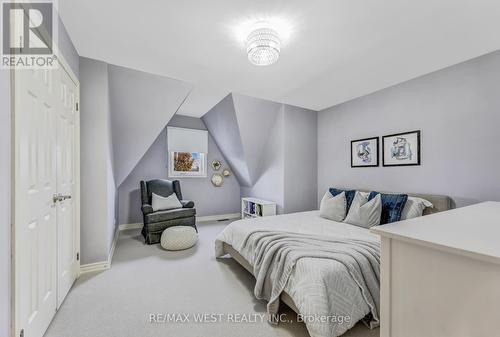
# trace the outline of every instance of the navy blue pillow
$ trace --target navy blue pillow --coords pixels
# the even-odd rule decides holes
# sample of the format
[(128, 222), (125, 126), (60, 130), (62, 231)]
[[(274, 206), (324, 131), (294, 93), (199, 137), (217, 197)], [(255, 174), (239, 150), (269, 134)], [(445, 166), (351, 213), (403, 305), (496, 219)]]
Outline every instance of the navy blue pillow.
[[(382, 209), (381, 220), (381, 224), (386, 224), (398, 221), (400, 221), (402, 212), (409, 196), (405, 194), (381, 194)], [(381, 193), (373, 191), (370, 194), (368, 199), (369, 201), (376, 197), (377, 194)]]
[(334, 188), (330, 188), (329, 191), (332, 195), (333, 196), (335, 196), (342, 193), (342, 192), (346, 192), (345, 193), (347, 204), (346, 214), (347, 214), (349, 210), (353, 200), (355, 196), (356, 190), (345, 190)]

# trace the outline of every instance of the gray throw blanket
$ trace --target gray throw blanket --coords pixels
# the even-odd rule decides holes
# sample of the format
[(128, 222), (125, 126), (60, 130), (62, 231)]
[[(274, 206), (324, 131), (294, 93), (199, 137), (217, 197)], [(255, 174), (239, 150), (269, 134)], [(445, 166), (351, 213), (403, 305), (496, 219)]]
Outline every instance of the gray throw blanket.
[[(379, 325), (380, 291), (380, 246), (378, 242), (358, 240), (331, 236), (325, 237), (314, 235), (272, 231), (263, 231), (257, 230), (249, 234), (243, 242), (240, 251), (252, 252), (254, 273), (256, 284), (254, 291), (256, 298), (268, 300), (267, 311), (272, 316), (278, 313), (280, 296), (284, 290), (298, 260), (305, 258), (330, 259), (338, 262), (344, 266), (348, 273), (338, 273), (333, 282), (355, 282), (359, 288), (366, 303), (370, 307), (371, 317), (367, 323), (371, 329)], [(325, 328), (324, 323), (313, 321), (309, 323), (305, 321), (309, 331), (322, 332), (314, 335), (332, 335), (336, 336), (346, 330), (335, 327), (336, 323)], [(300, 314), (307, 315), (315, 314), (314, 308), (310, 308), (310, 312)], [(320, 315), (336, 315), (335, 311), (328, 313), (316, 313)], [(339, 308), (339, 312), (349, 312), (349, 308)], [(339, 302), (337, 305), (346, 305)], [(319, 324), (324, 326), (313, 326)]]

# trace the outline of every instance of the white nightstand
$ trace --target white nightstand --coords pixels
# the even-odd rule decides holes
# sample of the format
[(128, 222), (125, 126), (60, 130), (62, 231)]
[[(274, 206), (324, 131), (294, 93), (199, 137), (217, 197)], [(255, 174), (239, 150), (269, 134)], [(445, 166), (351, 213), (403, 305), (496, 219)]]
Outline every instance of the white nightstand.
[(242, 203), (241, 210), (242, 218), (253, 218), (276, 215), (276, 203), (269, 201), (248, 197), (244, 197), (246, 198), (242, 198)]

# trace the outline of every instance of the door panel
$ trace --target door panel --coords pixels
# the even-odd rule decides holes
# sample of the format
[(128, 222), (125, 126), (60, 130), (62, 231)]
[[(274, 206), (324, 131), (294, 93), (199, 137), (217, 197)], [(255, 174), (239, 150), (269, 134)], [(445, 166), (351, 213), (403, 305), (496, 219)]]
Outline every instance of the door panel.
[[(15, 335), (19, 336), (22, 328), (25, 337), (42, 337), (56, 312), (73, 284), (78, 274), (79, 264), (76, 257), (79, 248), (78, 221), (77, 175), (78, 155), (78, 116), (74, 107), (78, 98), (78, 87), (71, 79), (62, 66), (58, 69), (50, 70), (25, 70), (13, 72), (14, 104), (14, 177), (15, 181), (14, 196), (14, 239)], [(68, 196), (65, 200), (58, 201), (53, 198), (58, 195)]]
[(75, 164), (76, 160), (75, 151), (75, 112), (76, 100), (75, 96), (76, 90), (76, 86), (65, 71), (61, 71), (59, 75), (60, 77), (60, 93), (57, 126), (57, 189), (59, 193), (68, 198), (58, 203), (57, 207), (58, 231), (58, 306), (60, 306), (75, 280), (78, 272), (77, 250), (76, 239), (77, 241), (76, 224), (75, 199), (76, 195), (75, 174)]
[(39, 336), (40, 331), (45, 332), (55, 312), (57, 304), (56, 261), (57, 247), (55, 243), (56, 233), (56, 212), (53, 206), (52, 197), (57, 188), (56, 171), (46, 168), (51, 167), (55, 168), (56, 156), (56, 130), (53, 117), (56, 102), (50, 94), (52, 82), (45, 70), (15, 71), (14, 98), (15, 113), (14, 118), (15, 145), (15, 210), (14, 214), (15, 228), (14, 232), (15, 242), (15, 270), (16, 320), (16, 327), (23, 327), (26, 337)]

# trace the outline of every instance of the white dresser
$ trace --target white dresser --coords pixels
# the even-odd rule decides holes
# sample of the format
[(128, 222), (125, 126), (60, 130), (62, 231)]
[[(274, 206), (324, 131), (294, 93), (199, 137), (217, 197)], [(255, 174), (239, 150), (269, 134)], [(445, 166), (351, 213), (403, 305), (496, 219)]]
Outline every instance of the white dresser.
[(487, 337), (500, 336), (500, 202), (486, 202), (480, 204), (373, 228), (373, 232), (380, 235), (382, 239), (381, 262), (381, 330), (380, 337)]

